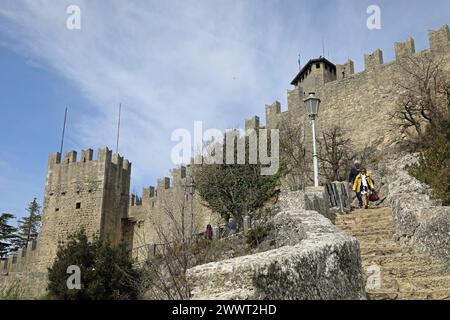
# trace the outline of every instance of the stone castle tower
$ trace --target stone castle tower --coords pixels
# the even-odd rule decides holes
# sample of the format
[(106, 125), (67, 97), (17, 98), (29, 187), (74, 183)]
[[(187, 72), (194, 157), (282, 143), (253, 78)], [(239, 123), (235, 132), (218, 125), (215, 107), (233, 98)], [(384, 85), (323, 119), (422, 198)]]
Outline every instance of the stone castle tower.
[(44, 200), (42, 227), (38, 242), (38, 268), (43, 271), (55, 258), (58, 244), (65, 241), (69, 235), (83, 228), (90, 237), (96, 236), (109, 241), (114, 245), (128, 240), (124, 238), (128, 224), (127, 215), (128, 211), (131, 167), (131, 162), (105, 148), (98, 150), (97, 160), (93, 160), (93, 150), (89, 149), (82, 152), (80, 161), (77, 161), (77, 153), (74, 151), (67, 153), (62, 161), (59, 153), (51, 154), (49, 158)]

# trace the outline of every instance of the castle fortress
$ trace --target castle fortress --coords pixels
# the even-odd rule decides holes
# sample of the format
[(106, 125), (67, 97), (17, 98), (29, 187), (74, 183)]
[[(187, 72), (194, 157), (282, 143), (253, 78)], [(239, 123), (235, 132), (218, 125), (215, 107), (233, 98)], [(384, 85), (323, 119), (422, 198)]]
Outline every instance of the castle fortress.
[[(17, 280), (21, 281), (27, 297), (40, 297), (46, 290), (46, 271), (55, 259), (58, 245), (70, 235), (83, 227), (89, 235), (96, 235), (103, 239), (108, 239), (112, 244), (125, 243), (137, 258), (145, 258), (152, 245), (160, 242), (160, 231), (157, 227), (169, 228), (168, 215), (183, 210), (191, 232), (202, 231), (208, 223), (217, 226), (220, 222), (220, 218), (203, 205), (199, 197), (189, 191), (189, 168), (183, 167), (172, 170), (172, 181), (166, 177), (158, 180), (157, 187), (143, 188), (142, 197), (130, 194), (131, 162), (106, 149), (98, 149), (97, 160), (93, 156), (93, 150), (83, 150), (78, 161), (76, 151), (66, 153), (63, 160), (59, 153), (50, 155), (45, 190), (42, 229), (38, 239), (0, 263), (0, 288)], [(317, 125), (319, 134), (325, 129), (337, 124), (344, 128), (356, 147), (361, 149), (370, 144), (382, 148), (399, 138), (389, 125), (388, 116), (395, 106), (395, 84), (408, 77), (402, 72), (401, 63), (408, 56), (432, 56), (438, 58), (445, 69), (450, 71), (450, 33), (446, 24), (438, 30), (429, 32), (429, 49), (416, 53), (413, 39), (409, 38), (404, 42), (395, 44), (395, 60), (384, 64), (382, 51), (378, 49), (371, 54), (365, 55), (365, 70), (355, 74), (352, 60), (338, 66), (322, 57), (309, 61), (292, 81), (293, 89), (288, 91), (288, 110), (282, 113), (279, 101), (266, 106), (266, 128), (278, 128), (283, 121), (290, 121), (308, 126), (308, 118), (305, 113), (303, 99), (310, 92), (315, 92), (322, 101)], [(260, 127), (260, 118), (256, 116), (245, 121), (246, 130)], [(310, 130), (304, 130), (307, 137)]]

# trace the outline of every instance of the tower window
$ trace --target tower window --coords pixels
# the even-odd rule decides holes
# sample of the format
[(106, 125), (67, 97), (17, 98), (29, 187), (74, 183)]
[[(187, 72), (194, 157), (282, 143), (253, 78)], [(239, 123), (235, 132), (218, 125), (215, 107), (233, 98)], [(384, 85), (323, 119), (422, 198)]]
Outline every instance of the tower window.
[(320, 69), (320, 63), (316, 63), (316, 69)]
[(79, 203), (76, 203), (76, 209), (81, 209), (81, 202), (77, 202)]
[(59, 208), (55, 208), (55, 212), (59, 212), (60, 209)]

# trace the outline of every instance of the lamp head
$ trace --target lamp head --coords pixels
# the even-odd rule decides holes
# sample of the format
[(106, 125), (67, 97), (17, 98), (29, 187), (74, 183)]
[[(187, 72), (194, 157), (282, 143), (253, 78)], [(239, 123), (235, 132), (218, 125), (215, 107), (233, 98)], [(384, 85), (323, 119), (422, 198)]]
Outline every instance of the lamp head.
[(316, 118), (319, 112), (320, 102), (321, 102), (319, 98), (316, 97), (314, 92), (310, 92), (308, 97), (304, 100), (306, 111), (310, 118), (312, 119)]

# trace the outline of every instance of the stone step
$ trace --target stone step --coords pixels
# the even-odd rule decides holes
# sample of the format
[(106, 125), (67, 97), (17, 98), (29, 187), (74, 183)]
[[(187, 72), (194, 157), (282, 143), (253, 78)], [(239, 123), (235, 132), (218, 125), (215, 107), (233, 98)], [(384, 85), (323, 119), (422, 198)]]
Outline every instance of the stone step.
[(450, 288), (445, 289), (433, 290), (429, 290), (410, 292), (397, 292), (388, 290), (384, 291), (381, 290), (377, 291), (366, 292), (367, 298), (370, 300), (450, 300)]
[(389, 229), (378, 229), (380, 230), (374, 229), (376, 230), (366, 230), (368, 231), (361, 230), (349, 232), (347, 230), (346, 233), (353, 236), (354, 237), (364, 237), (377, 236), (384, 237), (387, 239), (391, 239), (393, 235), (392, 231)]
[(338, 223), (343, 223), (355, 221), (364, 222), (370, 221), (371, 222), (393, 222), (393, 217), (390, 215), (350, 215), (352, 216), (338, 217), (336, 218), (335, 222)]
[(377, 245), (372, 245), (364, 247), (363, 245), (360, 249), (360, 252), (362, 260), (368, 260), (394, 254), (399, 254), (403, 251), (399, 247), (395, 245), (387, 246), (383, 244), (380, 245), (376, 244)]
[(392, 228), (393, 226), (393, 221), (388, 220), (378, 221), (366, 221), (352, 220), (349, 220), (341, 222), (337, 222), (334, 224), (340, 228), (355, 228), (374, 227), (381, 227)]
[(391, 222), (385, 221), (387, 222), (378, 222), (350, 222), (338, 224), (336, 224), (337, 227), (341, 229), (348, 229), (352, 230), (361, 229), (379, 229), (384, 228), (392, 230), (394, 226), (392, 222)]
[(335, 225), (339, 228), (347, 230), (355, 230), (362, 229), (360, 230), (371, 229), (387, 229), (392, 230), (393, 226), (393, 224), (389, 222), (377, 223), (373, 222), (369, 223), (364, 223), (354, 222), (356, 223), (337, 224)]
[[(409, 267), (402, 267), (397, 265), (393, 266), (380, 266), (381, 274), (382, 277), (391, 278), (416, 278), (435, 277), (444, 275), (448, 274), (443, 266), (438, 264), (422, 265), (413, 264)], [(378, 264), (363, 263), (362, 269), (367, 276), (367, 271), (369, 267), (372, 267)]]
[(450, 272), (444, 264), (430, 257), (424, 253), (402, 246), (394, 240), (393, 235), (394, 224), (390, 208), (381, 208), (377, 210), (357, 210), (348, 215), (338, 217), (335, 225), (348, 234), (356, 238), (360, 243), (362, 266), (365, 277), (369, 276), (368, 267), (379, 266), (381, 274), (381, 288), (376, 290), (368, 289), (367, 296), (371, 300), (404, 299), (422, 300), (427, 299), (450, 299)]
[(429, 276), (425, 277), (420, 277), (398, 278), (388, 278), (384, 281), (389, 284), (389, 281), (392, 281), (392, 286), (390, 284), (390, 287), (394, 286), (398, 285), (400, 287), (400, 291), (405, 292), (414, 291), (421, 290), (419, 291), (429, 290), (433, 290), (441, 288), (450, 288), (450, 276)]
[[(420, 263), (426, 265), (430, 265), (431, 262), (435, 262), (437, 260), (432, 259), (429, 257), (421, 253), (415, 253), (417, 252), (412, 253), (407, 251), (409, 249), (403, 249), (406, 251), (398, 254), (386, 255), (378, 257), (380, 258), (379, 264), (380, 262), (384, 265), (391, 264), (404, 265), (407, 263)], [(372, 257), (371, 260), (375, 260)]]
[(374, 234), (372, 235), (358, 236), (356, 237), (362, 245), (377, 244), (388, 242), (394, 242), (393, 238), (393, 234)]

